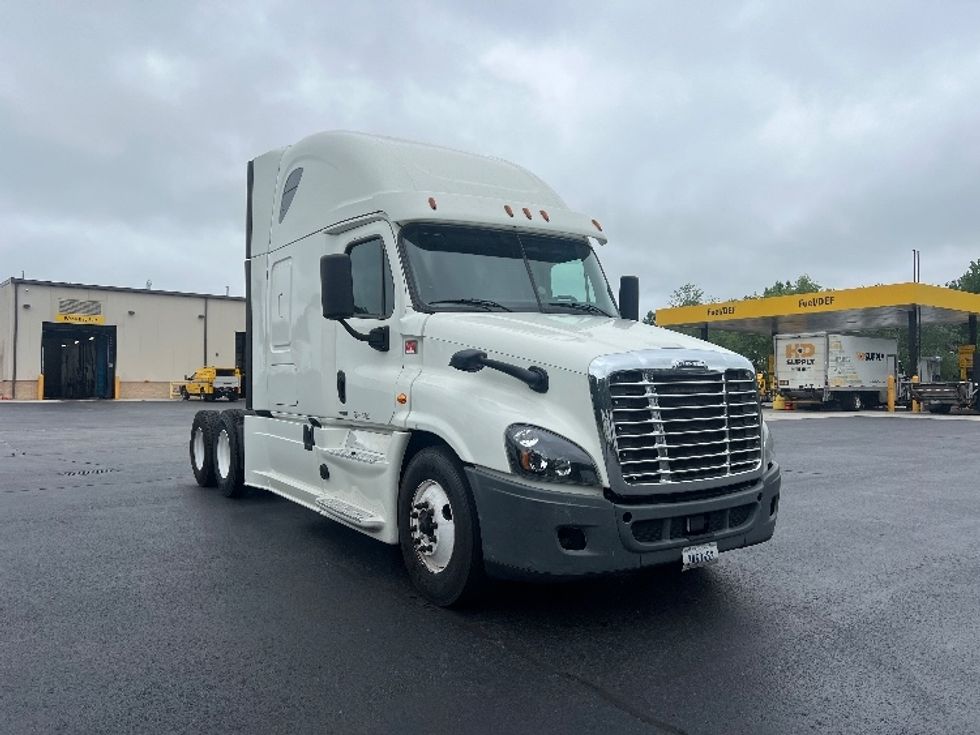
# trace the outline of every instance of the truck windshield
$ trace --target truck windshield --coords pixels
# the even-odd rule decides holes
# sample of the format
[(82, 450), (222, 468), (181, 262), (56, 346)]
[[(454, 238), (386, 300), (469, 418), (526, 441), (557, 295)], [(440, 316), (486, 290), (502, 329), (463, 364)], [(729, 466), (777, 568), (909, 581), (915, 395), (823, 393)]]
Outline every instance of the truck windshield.
[(533, 234), (444, 225), (409, 225), (402, 232), (403, 247), (419, 307), (431, 311), (461, 311), (465, 310), (570, 313), (618, 316), (618, 311), (597, 257), (585, 238), (555, 237)]

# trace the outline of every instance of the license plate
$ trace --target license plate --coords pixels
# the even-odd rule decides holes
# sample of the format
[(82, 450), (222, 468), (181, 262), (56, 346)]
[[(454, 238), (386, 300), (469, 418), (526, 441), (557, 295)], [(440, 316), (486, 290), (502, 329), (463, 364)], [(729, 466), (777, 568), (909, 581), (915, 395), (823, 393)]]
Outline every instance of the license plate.
[(708, 565), (718, 560), (719, 554), (717, 543), (709, 543), (686, 547), (682, 548), (682, 553), (683, 571)]

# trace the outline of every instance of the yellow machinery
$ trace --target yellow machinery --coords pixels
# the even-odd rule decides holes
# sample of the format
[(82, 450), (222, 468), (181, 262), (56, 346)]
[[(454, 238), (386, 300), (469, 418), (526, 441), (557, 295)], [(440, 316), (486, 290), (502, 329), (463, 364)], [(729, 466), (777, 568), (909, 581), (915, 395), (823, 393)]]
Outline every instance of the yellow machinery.
[(973, 373), (974, 356), (976, 349), (975, 345), (963, 345), (958, 348), (958, 364), (960, 375), (960, 380), (964, 381), (968, 380), (972, 377)]
[(206, 366), (197, 370), (190, 376), (185, 376), (185, 382), (179, 386), (179, 394), (183, 400), (187, 400), (192, 396), (196, 396), (203, 400), (213, 401), (219, 398), (226, 398), (230, 401), (236, 401), (240, 398), (241, 390), (241, 372), (236, 368), (221, 368), (210, 366)]

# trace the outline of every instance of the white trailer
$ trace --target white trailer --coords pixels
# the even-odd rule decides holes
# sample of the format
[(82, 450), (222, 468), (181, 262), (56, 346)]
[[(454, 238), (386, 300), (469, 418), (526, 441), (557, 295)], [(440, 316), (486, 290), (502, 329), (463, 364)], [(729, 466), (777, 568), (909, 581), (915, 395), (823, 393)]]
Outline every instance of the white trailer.
[(778, 512), (780, 473), (757, 399), (752, 366), (746, 359), (717, 346), (638, 322), (637, 279), (624, 278), (618, 307), (595, 253), (607, 237), (596, 219), (572, 211), (539, 177), (505, 161), (396, 140), (349, 133), (322, 133), (249, 162), (246, 232), (247, 411), (199, 412), (191, 428), (190, 455), (197, 482), (235, 498), (248, 486), (273, 492), (382, 542), (400, 545), (411, 580), (434, 603), (448, 606), (473, 594), (486, 574), (511, 577), (567, 576), (626, 570), (654, 564), (704, 565), (723, 552), (770, 539)]
[(777, 382), (780, 394), (793, 399), (826, 403), (832, 402), (852, 410), (878, 405), (886, 400), (888, 376), (896, 374), (897, 354), (897, 341), (893, 339), (874, 338), (823, 332), (783, 334), (774, 336), (774, 350)]

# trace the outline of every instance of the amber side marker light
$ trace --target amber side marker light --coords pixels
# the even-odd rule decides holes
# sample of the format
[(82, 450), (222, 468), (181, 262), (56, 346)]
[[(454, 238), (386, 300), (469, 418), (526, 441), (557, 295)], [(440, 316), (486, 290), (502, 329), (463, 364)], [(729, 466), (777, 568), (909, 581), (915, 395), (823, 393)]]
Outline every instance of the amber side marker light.
[(529, 220), (532, 219), (532, 215), (530, 209), (526, 207), (525, 206), (522, 210), (525, 215)]
[(400, 392), (396, 397), (396, 402), (401, 405), (405, 405), (408, 399), (406, 394)]
[(603, 232), (602, 228), (600, 224), (596, 219), (591, 219), (592, 223), (596, 228), (598, 231)]
[(433, 211), (437, 209), (437, 205), (436, 201), (434, 197), (429, 197), (428, 199), (428, 203), (430, 207)]
[(544, 220), (546, 222), (550, 222), (550, 218), (548, 214), (544, 209), (540, 210), (540, 214)]
[(512, 207), (509, 205), (504, 205), (504, 209), (505, 211), (509, 217), (513, 217), (514, 215)]

